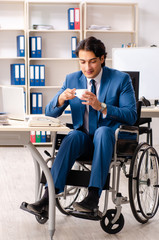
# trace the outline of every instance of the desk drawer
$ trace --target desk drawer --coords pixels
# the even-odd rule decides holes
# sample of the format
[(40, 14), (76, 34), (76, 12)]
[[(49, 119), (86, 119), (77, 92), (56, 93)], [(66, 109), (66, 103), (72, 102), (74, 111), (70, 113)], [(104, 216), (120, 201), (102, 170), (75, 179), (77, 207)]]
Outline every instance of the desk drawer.
[(0, 134), (0, 145), (24, 145), (28, 144), (28, 143), (30, 139), (30, 132), (28, 131), (29, 132), (13, 131), (1, 131)]

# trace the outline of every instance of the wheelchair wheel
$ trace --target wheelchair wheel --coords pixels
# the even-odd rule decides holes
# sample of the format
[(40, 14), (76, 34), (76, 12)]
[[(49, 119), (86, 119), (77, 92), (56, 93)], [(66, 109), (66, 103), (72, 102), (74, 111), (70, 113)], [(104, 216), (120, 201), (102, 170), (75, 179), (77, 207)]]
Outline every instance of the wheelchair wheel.
[(47, 222), (48, 218), (48, 206), (46, 206), (43, 213), (42, 212), (42, 216), (38, 215), (40, 216), (35, 216), (35, 220), (36, 219), (38, 223), (43, 224), (45, 224)]
[(158, 182), (158, 156), (154, 148), (149, 145), (150, 144), (144, 143), (142, 143), (138, 145), (138, 146), (133, 157), (130, 165), (129, 180), (129, 192), (130, 204), (133, 214), (137, 221), (141, 223), (145, 223), (147, 222), (149, 218), (153, 217), (157, 210), (158, 204), (158, 190), (157, 186)]
[(119, 232), (120, 232), (124, 225), (124, 218), (122, 214), (121, 213), (117, 221), (113, 224), (112, 221), (113, 220), (116, 213), (116, 209), (110, 209), (106, 212), (105, 216), (101, 219), (100, 224), (103, 230), (108, 233), (111, 234), (115, 234)]
[(74, 187), (70, 186), (66, 186), (65, 189), (64, 193), (59, 194), (57, 198), (56, 199), (56, 205), (60, 212), (66, 215), (69, 215), (69, 211), (72, 210), (73, 210), (73, 208), (72, 206), (75, 201), (82, 201), (85, 197), (87, 193), (87, 189), (83, 188)]
[(158, 191), (158, 182), (159, 178), (158, 173), (158, 168), (159, 162), (157, 153), (153, 147), (151, 146), (150, 146), (144, 150), (140, 160), (138, 169), (137, 178), (137, 197), (140, 209), (143, 215), (146, 219), (149, 219), (153, 217), (157, 211), (158, 207), (159, 198)]
[(38, 223), (43, 224), (45, 224), (47, 222), (48, 218), (37, 216), (35, 216), (36, 219)]

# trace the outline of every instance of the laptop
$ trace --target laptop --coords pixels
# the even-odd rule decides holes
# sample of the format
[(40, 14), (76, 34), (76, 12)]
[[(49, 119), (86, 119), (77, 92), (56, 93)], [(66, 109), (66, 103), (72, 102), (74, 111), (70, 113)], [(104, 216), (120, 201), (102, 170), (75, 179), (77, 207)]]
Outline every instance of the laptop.
[(23, 87), (15, 87), (1, 86), (0, 89), (0, 112), (2, 113), (6, 113), (8, 116), (8, 118), (18, 120), (25, 120), (26, 115), (25, 112), (25, 104), (24, 106), (25, 100), (24, 91)]

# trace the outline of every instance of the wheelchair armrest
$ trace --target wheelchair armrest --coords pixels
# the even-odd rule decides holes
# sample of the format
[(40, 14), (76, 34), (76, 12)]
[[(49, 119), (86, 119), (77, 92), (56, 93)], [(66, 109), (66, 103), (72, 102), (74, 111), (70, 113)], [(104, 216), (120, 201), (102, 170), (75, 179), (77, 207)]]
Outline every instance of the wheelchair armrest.
[(135, 126), (133, 126), (121, 125), (119, 129), (122, 130), (126, 131), (130, 132), (128, 131), (133, 132), (134, 131), (135, 132), (139, 130), (139, 127)]
[(116, 129), (115, 133), (115, 137), (116, 141), (118, 140), (118, 136), (120, 132), (135, 133), (137, 134), (137, 138), (138, 140), (139, 131), (139, 127), (135, 126), (120, 125), (120, 127)]

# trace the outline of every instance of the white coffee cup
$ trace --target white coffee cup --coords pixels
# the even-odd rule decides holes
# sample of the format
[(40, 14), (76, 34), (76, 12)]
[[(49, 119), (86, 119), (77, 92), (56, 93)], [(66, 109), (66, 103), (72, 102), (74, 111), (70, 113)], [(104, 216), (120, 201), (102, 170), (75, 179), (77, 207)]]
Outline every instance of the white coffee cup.
[(76, 89), (75, 94), (75, 96), (79, 98), (80, 99), (81, 99), (83, 94), (85, 94), (86, 91), (88, 91), (88, 89)]

